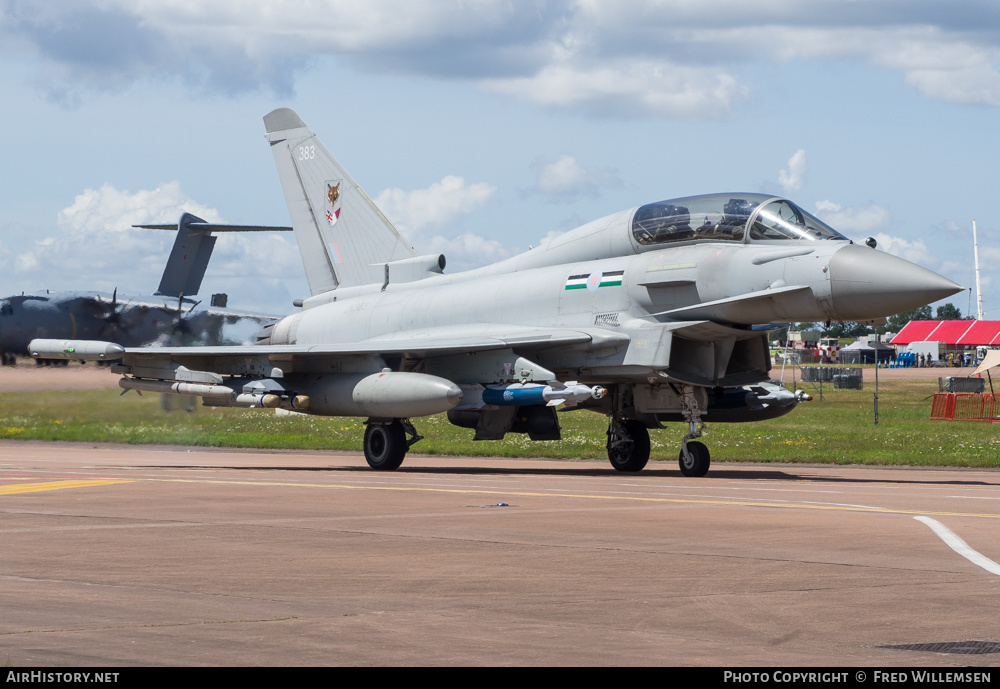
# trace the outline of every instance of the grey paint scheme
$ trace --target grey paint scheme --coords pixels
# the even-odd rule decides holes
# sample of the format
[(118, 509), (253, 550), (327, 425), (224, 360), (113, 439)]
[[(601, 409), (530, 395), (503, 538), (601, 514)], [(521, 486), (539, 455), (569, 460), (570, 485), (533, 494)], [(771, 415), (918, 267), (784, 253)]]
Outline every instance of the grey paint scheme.
[[(306, 308), (265, 330), (257, 347), (128, 349), (116, 371), (135, 378), (184, 381), (200, 370), (207, 384), (227, 374), (234, 399), (245, 381), (267, 376), (267, 391), (287, 399), (309, 397), (311, 413), (369, 415), (369, 426), (394, 423), (390, 417), (421, 416), (457, 406), (462, 398), (448, 387), (558, 381), (608, 386), (610, 394), (579, 405), (610, 415), (609, 454), (616, 468), (634, 471), (646, 463), (638, 436), (661, 421), (683, 418), (692, 429), (682, 444), (681, 467), (701, 476), (707, 469), (707, 449), (687, 442), (700, 434), (701, 419), (744, 422), (788, 413), (801, 398), (768, 382), (770, 364), (766, 334), (750, 326), (774, 322), (878, 319), (945, 297), (962, 289), (943, 277), (885, 253), (844, 241), (751, 240), (749, 230), (742, 241), (693, 240), (657, 245), (641, 245), (631, 233), (636, 207), (593, 221), (525, 253), (487, 267), (451, 275), (442, 274), (439, 257), (419, 257), (294, 112), (280, 108), (264, 118), (312, 294), (303, 303)], [(477, 429), (477, 438), (502, 437), (505, 432), (522, 431), (538, 439), (558, 437), (558, 421), (543, 410), (463, 409), (452, 422)], [(358, 381), (376, 374), (389, 378), (395, 387), (379, 399), (391, 413), (382, 414), (357, 401)], [(383, 464), (369, 455), (394, 439), (366, 433), (366, 455), (374, 468), (396, 468), (405, 449)], [(331, 180), (339, 180), (340, 215), (333, 224), (325, 216)]]
[[(295, 112), (289, 109), (278, 109), (264, 117), (265, 126), (300, 251), (311, 293), (316, 294), (343, 287), (383, 280), (376, 264), (417, 257), (417, 252), (395, 228)], [(331, 224), (325, 216), (329, 199), (329, 187), (331, 182), (339, 188), (342, 218)]]

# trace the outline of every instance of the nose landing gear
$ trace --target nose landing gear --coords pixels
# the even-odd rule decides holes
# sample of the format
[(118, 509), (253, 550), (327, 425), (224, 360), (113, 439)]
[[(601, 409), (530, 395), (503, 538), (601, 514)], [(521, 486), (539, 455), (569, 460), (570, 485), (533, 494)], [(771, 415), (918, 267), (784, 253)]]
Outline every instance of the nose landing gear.
[(698, 406), (692, 386), (682, 386), (682, 413), (685, 420), (689, 425), (689, 433), (682, 439), (682, 447), (679, 457), (679, 465), (682, 475), (690, 477), (701, 477), (707, 474), (710, 464), (710, 454), (708, 449), (704, 444), (692, 439), (701, 437), (706, 425), (700, 419), (701, 411)]

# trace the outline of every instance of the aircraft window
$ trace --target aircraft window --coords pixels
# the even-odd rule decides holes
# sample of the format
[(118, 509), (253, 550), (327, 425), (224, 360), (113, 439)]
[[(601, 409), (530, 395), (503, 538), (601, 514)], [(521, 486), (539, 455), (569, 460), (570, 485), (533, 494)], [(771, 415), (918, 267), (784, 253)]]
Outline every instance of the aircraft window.
[(642, 207), (637, 211), (633, 221), (633, 232), (637, 241), (642, 244), (655, 244), (672, 241), (678, 241), (694, 238), (694, 233), (691, 227), (691, 218), (688, 208), (664, 202), (651, 204)]
[(635, 241), (641, 245), (652, 246), (668, 243), (694, 240), (743, 241), (748, 221), (759, 208), (750, 232), (750, 238), (760, 240), (817, 240), (832, 239), (845, 240), (843, 236), (818, 219), (789, 201), (760, 194), (716, 194), (668, 200), (639, 207), (634, 216), (632, 228)]
[(768, 197), (760, 195), (749, 195), (745, 198), (735, 198), (729, 195), (710, 195), (664, 201), (643, 206), (638, 209), (633, 219), (633, 236), (638, 243), (644, 245), (656, 245), (670, 242), (700, 239), (742, 241), (746, 224), (756, 207)]
[(750, 232), (751, 239), (796, 240), (811, 240), (846, 239), (822, 221), (786, 200), (776, 200), (769, 203), (758, 213)]

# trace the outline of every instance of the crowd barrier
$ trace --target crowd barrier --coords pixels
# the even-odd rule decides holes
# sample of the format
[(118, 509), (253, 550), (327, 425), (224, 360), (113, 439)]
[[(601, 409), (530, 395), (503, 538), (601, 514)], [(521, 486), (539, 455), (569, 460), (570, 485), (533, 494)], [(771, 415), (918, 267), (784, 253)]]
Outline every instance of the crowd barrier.
[(1000, 395), (969, 393), (935, 393), (932, 399), (931, 419), (985, 421), (1000, 421), (1000, 404), (997, 403), (997, 399)]

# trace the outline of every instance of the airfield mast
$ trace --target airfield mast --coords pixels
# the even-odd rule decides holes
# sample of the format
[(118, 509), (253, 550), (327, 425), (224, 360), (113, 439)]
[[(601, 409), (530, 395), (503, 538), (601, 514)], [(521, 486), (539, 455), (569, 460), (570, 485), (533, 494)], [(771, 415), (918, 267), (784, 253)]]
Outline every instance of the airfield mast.
[(974, 260), (977, 298), (977, 320), (983, 320), (983, 313), (982, 296), (980, 278), (980, 271), (978, 245), (975, 219), (973, 219), (974, 255)]

